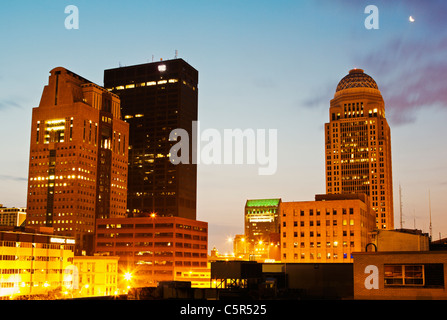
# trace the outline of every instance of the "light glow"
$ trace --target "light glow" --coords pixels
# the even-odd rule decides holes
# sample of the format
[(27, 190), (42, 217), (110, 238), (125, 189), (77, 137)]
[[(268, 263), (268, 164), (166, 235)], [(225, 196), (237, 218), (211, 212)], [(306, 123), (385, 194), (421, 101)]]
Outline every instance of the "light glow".
[(128, 281), (130, 281), (132, 277), (132, 274), (130, 272), (126, 272), (124, 275), (124, 279)]

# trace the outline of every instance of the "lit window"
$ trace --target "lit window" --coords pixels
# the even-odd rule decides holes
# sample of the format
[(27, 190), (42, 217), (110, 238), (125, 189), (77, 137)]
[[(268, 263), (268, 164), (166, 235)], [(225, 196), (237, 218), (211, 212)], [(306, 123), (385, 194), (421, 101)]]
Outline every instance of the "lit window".
[(424, 285), (424, 266), (420, 265), (384, 265), (384, 275), (385, 285), (389, 285), (420, 286)]

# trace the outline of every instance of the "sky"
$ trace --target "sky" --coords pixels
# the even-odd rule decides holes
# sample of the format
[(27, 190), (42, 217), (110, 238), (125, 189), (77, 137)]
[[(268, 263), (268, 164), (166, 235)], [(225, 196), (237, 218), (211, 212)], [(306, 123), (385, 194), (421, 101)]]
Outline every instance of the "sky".
[[(390, 1), (308, 0), (300, 1), (246, 0), (94, 1), (73, 0), (69, 1), (3, 1), (0, 17), (0, 203), (9, 207), (26, 207), (26, 197), (32, 108), (37, 107), (51, 68), (62, 66), (102, 86), (104, 69), (175, 58), (175, 53), (199, 71), (199, 120), (201, 129), (277, 130), (277, 169), (272, 175), (258, 175), (258, 164), (199, 164), (198, 169), (198, 204), (197, 219), (209, 223), (209, 249), (216, 247), (222, 254), (233, 249), (227, 238), (244, 232), (244, 206), (247, 199), (280, 198), (284, 201), (308, 201), (325, 191), (324, 150), (323, 124), (329, 121), (329, 105), (339, 81), (353, 68), (360, 68), (375, 79), (384, 99), (392, 140), (395, 227), (400, 228), (400, 205), (404, 228), (417, 228), (429, 233), (430, 213), (434, 240), (447, 235), (447, 125), (447, 59), (447, 1)], [(78, 8), (79, 29), (67, 29), (65, 7), (72, 4)], [(374, 4), (378, 10), (378, 29), (369, 29), (364, 26), (371, 13), (364, 8)]]

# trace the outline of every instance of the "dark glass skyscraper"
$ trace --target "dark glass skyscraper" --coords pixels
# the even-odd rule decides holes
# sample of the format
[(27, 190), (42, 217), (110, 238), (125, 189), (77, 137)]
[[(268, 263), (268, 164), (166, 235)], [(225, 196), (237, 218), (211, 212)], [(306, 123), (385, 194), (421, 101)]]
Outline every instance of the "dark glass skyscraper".
[(169, 135), (172, 130), (178, 128), (184, 129), (188, 132), (191, 142), (193, 121), (198, 121), (198, 72), (181, 58), (172, 60), (162, 61), (105, 70), (104, 75), (104, 87), (118, 95), (121, 101), (121, 111), (125, 121), (130, 124), (129, 144), (128, 210), (130, 214), (137, 213), (155, 213), (161, 216), (178, 216), (196, 220), (196, 200), (197, 168), (196, 164), (172, 164), (169, 157), (171, 148), (175, 141), (169, 141)]

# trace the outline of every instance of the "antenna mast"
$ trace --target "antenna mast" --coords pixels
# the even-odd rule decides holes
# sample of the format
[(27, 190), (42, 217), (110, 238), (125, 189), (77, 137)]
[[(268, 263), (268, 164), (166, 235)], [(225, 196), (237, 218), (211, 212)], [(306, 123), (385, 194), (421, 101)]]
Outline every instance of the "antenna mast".
[(429, 230), (430, 240), (432, 237), (432, 226), (431, 211), (431, 204), (430, 189), (429, 190), (429, 219), (430, 223), (429, 226)]
[(402, 213), (402, 201), (401, 197), (402, 199), (401, 192), (401, 186), (399, 183), (399, 193), (400, 209), (400, 227), (402, 230), (403, 226)]

